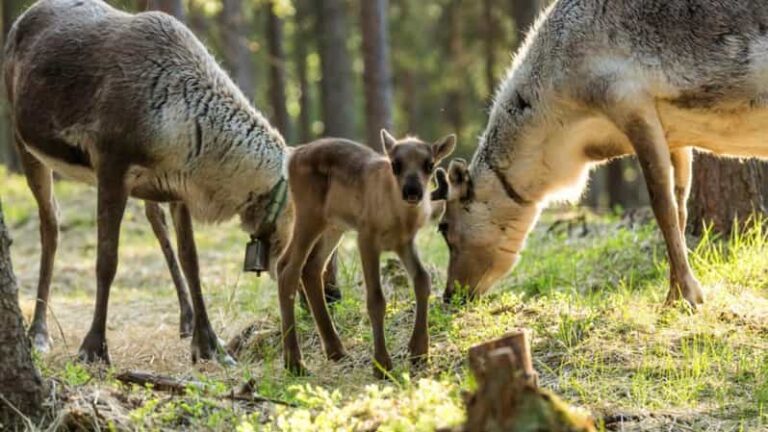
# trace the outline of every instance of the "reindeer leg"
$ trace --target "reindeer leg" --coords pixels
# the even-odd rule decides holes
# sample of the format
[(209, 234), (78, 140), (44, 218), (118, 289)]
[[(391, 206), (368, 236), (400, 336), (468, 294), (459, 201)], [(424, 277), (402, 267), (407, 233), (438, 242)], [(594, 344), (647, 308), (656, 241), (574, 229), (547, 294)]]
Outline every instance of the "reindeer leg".
[(325, 298), (327, 304), (333, 304), (342, 300), (342, 294), (338, 282), (338, 255), (336, 251), (334, 251), (327, 263), (323, 278)]
[(292, 373), (298, 375), (307, 375), (308, 371), (303, 363), (296, 330), (295, 315), (294, 307), (296, 294), (299, 288), (302, 269), (313, 247), (320, 237), (324, 229), (324, 223), (312, 215), (306, 217), (297, 211), (292, 235), (290, 241), (278, 263), (278, 286), (281, 317), (284, 363), (286, 368)]
[(691, 180), (693, 156), (693, 149), (690, 147), (676, 149), (671, 152), (671, 159), (674, 170), (675, 196), (678, 213), (678, 222), (681, 233), (684, 237), (687, 224), (687, 200), (689, 196), (691, 188)]
[(413, 240), (397, 253), (412, 278), (416, 300), (416, 314), (413, 332), (409, 344), (409, 348), (412, 364), (417, 364), (424, 363), (427, 359), (429, 342), (428, 321), (428, 305), (431, 288), (431, 279), (421, 262)]
[(326, 302), (327, 291), (323, 294), (323, 274), (330, 257), (334, 252), (341, 238), (342, 232), (328, 229), (323, 236), (317, 241), (302, 271), (302, 279), (309, 306), (311, 310), (327, 356), (331, 360), (340, 360), (347, 356), (329, 313)]
[[(326, 264), (325, 272), (323, 274), (323, 280), (325, 303), (328, 305), (332, 305), (342, 300), (342, 293), (338, 286), (337, 279), (338, 266), (337, 259), (337, 253), (335, 250)], [(299, 292), (300, 303), (303, 308), (307, 308), (309, 305), (305, 293), (302, 291)]]
[(380, 283), (380, 265), (379, 260), (380, 252), (375, 243), (364, 234), (360, 232), (358, 242), (366, 287), (366, 299), (368, 312), (372, 327), (374, 343), (374, 358), (376, 362), (374, 366), (374, 375), (380, 379), (386, 377), (385, 371), (391, 370), (393, 366), (391, 359), (387, 351), (384, 330), (384, 320), (386, 309), (386, 301)]
[(172, 219), (177, 236), (177, 247), (181, 262), (182, 269), (189, 285), (195, 320), (194, 328), (191, 345), (193, 364), (199, 359), (209, 360), (214, 358), (221, 364), (226, 366), (235, 365), (234, 359), (226, 353), (210, 324), (205, 305), (199, 274), (199, 265), (191, 217), (188, 207), (184, 204), (179, 202), (173, 202), (171, 206)]
[(180, 309), (180, 337), (185, 338), (192, 335), (194, 326), (194, 312), (189, 297), (189, 292), (186, 281), (181, 273), (179, 263), (171, 243), (164, 212), (162, 208), (158, 203), (150, 201), (145, 201), (145, 213), (148, 220), (159, 243), (176, 290)]
[(97, 199), (97, 261), (96, 266), (97, 288), (95, 311), (91, 327), (82, 344), (79, 351), (80, 359), (89, 362), (101, 361), (110, 364), (105, 332), (110, 289), (117, 269), (120, 228), (128, 196), (128, 192), (124, 182), (125, 167), (119, 165), (115, 167), (107, 165), (98, 170)]
[(699, 283), (692, 273), (687, 258), (687, 250), (679, 223), (679, 214), (673, 191), (671, 160), (661, 124), (657, 116), (651, 115), (630, 117), (624, 125), (624, 129), (635, 150), (641, 165), (649, 192), (655, 216), (666, 242), (670, 265), (670, 290), (665, 303), (672, 304), (682, 296), (693, 308), (704, 302)]
[(37, 203), (39, 216), (41, 249), (37, 297), (33, 319), (29, 331), (29, 336), (32, 341), (34, 348), (41, 352), (47, 352), (50, 348), (51, 341), (47, 327), (47, 310), (55, 256), (57, 250), (59, 230), (58, 221), (58, 208), (52, 186), (52, 171), (19, 145), (18, 150), (29, 187), (33, 194)]

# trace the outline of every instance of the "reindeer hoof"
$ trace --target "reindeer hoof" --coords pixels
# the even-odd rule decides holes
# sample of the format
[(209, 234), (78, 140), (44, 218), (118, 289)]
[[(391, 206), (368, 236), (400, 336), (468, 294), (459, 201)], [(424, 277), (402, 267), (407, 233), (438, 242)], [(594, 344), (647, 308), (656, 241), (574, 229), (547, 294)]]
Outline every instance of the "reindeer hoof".
[(417, 338), (412, 337), (409, 343), (409, 358), (412, 366), (417, 367), (422, 367), (426, 365), (428, 361), (428, 338)]
[(348, 355), (346, 351), (342, 348), (341, 349), (330, 351), (327, 354), (327, 358), (332, 361), (337, 362), (344, 360), (348, 358)]
[(194, 331), (194, 316), (191, 314), (182, 313), (180, 317), (179, 333), (181, 340), (192, 336)]
[(382, 359), (374, 359), (373, 370), (374, 377), (378, 379), (391, 379), (392, 377), (389, 372), (393, 369), (393, 364), (391, 359), (388, 356)]
[(195, 331), (192, 338), (191, 348), (192, 360), (194, 364), (201, 360), (215, 360), (221, 365), (227, 367), (236, 365), (235, 359), (224, 350), (225, 343), (215, 335), (212, 329), (209, 328), (200, 332)]
[(32, 342), (33, 348), (37, 351), (41, 353), (46, 353), (50, 351), (52, 343), (52, 341), (48, 334), (47, 330), (43, 329), (37, 329), (31, 328), (29, 332), (29, 336)]
[(342, 294), (340, 289), (336, 285), (330, 284), (326, 284), (324, 289), (325, 299), (327, 304), (332, 305), (338, 303), (342, 300)]
[(675, 304), (680, 300), (683, 299), (691, 309), (695, 311), (699, 305), (704, 304), (704, 297), (699, 283), (697, 279), (691, 275), (679, 281), (671, 280), (669, 293), (665, 302), (665, 306), (671, 306)]
[(426, 350), (422, 351), (417, 351), (411, 350), (409, 358), (410, 362), (413, 367), (420, 368), (426, 366), (428, 362), (428, 353)]
[(79, 350), (78, 355), (79, 360), (88, 363), (103, 363), (107, 365), (111, 364), (106, 341), (103, 337), (97, 336), (89, 333), (84, 340)]

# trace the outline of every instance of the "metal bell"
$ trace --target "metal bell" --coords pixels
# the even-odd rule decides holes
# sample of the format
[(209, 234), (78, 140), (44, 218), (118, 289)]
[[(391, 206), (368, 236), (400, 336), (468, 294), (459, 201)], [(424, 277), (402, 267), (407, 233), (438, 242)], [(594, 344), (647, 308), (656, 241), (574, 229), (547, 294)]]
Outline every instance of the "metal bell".
[(259, 277), (262, 272), (268, 271), (269, 259), (269, 243), (258, 239), (252, 238), (251, 241), (247, 243), (244, 264), (243, 268), (244, 272), (256, 272)]

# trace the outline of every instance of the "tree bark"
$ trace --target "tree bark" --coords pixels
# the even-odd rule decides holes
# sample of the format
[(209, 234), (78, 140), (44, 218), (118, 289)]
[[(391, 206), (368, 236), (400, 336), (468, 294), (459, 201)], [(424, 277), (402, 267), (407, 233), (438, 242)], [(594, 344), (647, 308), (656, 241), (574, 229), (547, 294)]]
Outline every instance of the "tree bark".
[[(398, 84), (393, 93), (394, 104), (398, 106), (403, 114), (403, 120), (405, 124), (405, 131), (414, 132), (424, 130), (424, 120), (420, 110), (421, 94), (420, 79), (424, 74), (419, 64), (411, 60), (414, 51), (421, 52), (415, 45), (406, 50), (401, 50), (399, 55), (391, 55), (394, 80)], [(391, 4), (400, 14), (393, 18), (398, 25), (398, 31), (390, 34), (391, 45), (401, 45), (410, 43), (412, 38), (411, 28), (421, 23), (419, 14), (413, 11), (415, 5), (409, 0), (391, 0)]]
[(221, 49), (225, 63), (234, 81), (249, 100), (255, 98), (255, 90), (252, 57), (249, 47), (248, 33), (244, 19), (243, 0), (223, 0), (219, 20), (222, 44)]
[(19, 412), (30, 418), (34, 418), (40, 414), (43, 400), (43, 381), (32, 360), (30, 343), (25, 331), (25, 326), (18, 303), (18, 289), (11, 261), (10, 250), (11, 240), (4, 221), (1, 202), (0, 205), (0, 396), (0, 428), (10, 425), (20, 426), (24, 424)]
[(361, 30), (363, 42), (364, 77), (364, 83), (366, 102), (366, 144), (377, 150), (380, 149), (380, 130), (383, 128), (391, 130), (392, 126), (392, 89), (389, 50), (388, 19), (387, 12), (388, 0), (366, 0), (361, 3)]
[(463, 19), (461, 15), (462, 0), (451, 0), (446, 9), (448, 24), (448, 28), (447, 49), (448, 57), (453, 69), (452, 74), (454, 78), (451, 81), (447, 91), (445, 113), (448, 121), (457, 135), (461, 138), (464, 127), (464, 117), (462, 109), (464, 100), (463, 95), (464, 86), (466, 86), (466, 82), (463, 77), (466, 71), (462, 70), (464, 67), (464, 47), (462, 34), (463, 30)]
[(267, 25), (267, 36), (269, 48), (270, 89), (269, 90), (270, 99), (273, 110), (273, 115), (272, 122), (275, 126), (283, 135), (288, 142), (290, 142), (290, 118), (288, 114), (286, 103), (286, 76), (285, 67), (286, 63), (283, 45), (283, 24), (281, 19), (276, 15), (275, 8), (275, 2), (271, 0), (268, 2)]
[(765, 163), (754, 159), (744, 161), (720, 158), (704, 153), (696, 153), (694, 161), (692, 192), (689, 201), (689, 225), (695, 235), (700, 235), (705, 224), (710, 224), (717, 233), (729, 234), (735, 223), (742, 226), (754, 212), (765, 214), (767, 206), (765, 184), (768, 180)]
[(515, 32), (516, 36), (515, 41), (515, 47), (519, 47), (525, 40), (525, 36), (529, 30), (530, 26), (534, 23), (540, 7), (540, 0), (511, 0), (511, 7), (512, 15), (515, 25)]
[(631, 206), (633, 200), (632, 187), (626, 180), (624, 174), (629, 159), (618, 159), (609, 163), (607, 167), (607, 180), (609, 207), (613, 209), (618, 206), (626, 209)]
[(298, 122), (298, 138), (299, 142), (304, 143), (311, 141), (313, 137), (311, 125), (311, 107), (310, 88), (308, 76), (308, 70), (307, 57), (308, 53), (307, 46), (310, 42), (306, 35), (310, 33), (311, 25), (309, 14), (307, 9), (308, 5), (306, 0), (297, 0), (295, 3), (295, 23), (297, 31), (294, 32), (294, 38), (296, 70), (300, 94), (299, 99), (300, 110)]
[(324, 135), (333, 137), (350, 138), (355, 138), (354, 111), (353, 78), (350, 58), (347, 48), (347, 22), (345, 0), (315, 0), (316, 4), (319, 23), (317, 30), (320, 46), (322, 77), (321, 86), (322, 92), (322, 107), (324, 126)]
[(191, 0), (188, 4), (187, 24), (196, 36), (205, 42), (210, 36), (210, 23), (203, 9), (203, 5), (199, 4), (199, 0)]
[(404, 111), (407, 122), (407, 131), (415, 131), (419, 130), (419, 126), (421, 119), (419, 105), (418, 91), (417, 76), (411, 69), (401, 71), (400, 81), (405, 97), (401, 98), (402, 102), (401, 109)]
[(169, 14), (175, 17), (183, 22), (185, 19), (184, 9), (182, 0), (148, 0), (147, 5), (148, 9), (155, 10), (159, 10)]
[[(20, 161), (15, 149), (13, 127), (10, 111), (10, 103), (5, 92), (5, 86), (3, 85), (2, 96), (3, 94), (2, 115), (2, 119), (0, 119), (0, 163), (4, 163), (10, 171), (17, 172), (21, 172), (21, 168)], [(4, 46), (7, 39), (7, 35), (19, 10), (18, 0), (2, 0), (2, 43), (0, 47)], [(2, 56), (2, 49), (0, 49), (0, 59)]]
[(493, 96), (496, 84), (495, 68), (496, 66), (496, 42), (499, 36), (497, 32), (496, 18), (494, 14), (494, 8), (495, 0), (483, 0), (483, 19), (484, 29), (483, 34), (485, 54), (485, 70), (487, 90), (489, 99)]

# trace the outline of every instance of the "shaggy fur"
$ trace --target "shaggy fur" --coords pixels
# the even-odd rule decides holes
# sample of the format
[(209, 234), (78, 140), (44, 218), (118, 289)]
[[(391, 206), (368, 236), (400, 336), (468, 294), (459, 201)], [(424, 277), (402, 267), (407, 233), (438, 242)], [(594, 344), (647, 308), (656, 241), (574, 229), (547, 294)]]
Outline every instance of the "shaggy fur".
[(220, 222), (242, 212), (254, 197), (267, 193), (279, 176), (285, 147), (282, 137), (250, 104), (192, 33), (172, 17), (157, 11), (132, 15), (115, 10), (103, 2), (92, 0), (44, 0), (31, 7), (12, 29), (6, 49), (6, 79), (14, 112), (14, 121), (21, 139), (29, 151), (62, 174), (93, 183), (103, 153), (119, 153), (132, 161), (128, 180), (132, 195), (143, 198), (179, 199), (188, 203), (195, 218), (207, 222)]
[[(171, 201), (182, 267), (189, 283), (195, 314), (193, 358), (216, 358), (228, 362), (208, 321), (200, 286), (198, 265), (191, 221), (220, 222), (239, 214), (245, 231), (255, 233), (264, 216), (270, 191), (279, 177), (286, 149), (283, 139), (251, 105), (193, 34), (177, 20), (163, 13), (151, 12), (134, 15), (123, 13), (98, 0), (41, 0), (28, 9), (11, 28), (5, 49), (5, 84), (11, 103), (13, 121), (27, 176), (40, 207), (43, 250), (56, 249), (55, 205), (50, 188), (50, 169), (97, 187), (98, 212), (97, 305), (93, 323), (79, 353), (86, 360), (109, 360), (104, 333), (109, 291), (116, 270), (120, 223), (128, 195), (152, 201)], [(284, 248), (292, 216), (287, 212), (280, 217), (272, 241), (273, 259)], [(44, 255), (40, 273), (46, 272), (49, 284), (53, 252)]]
[(474, 185), (474, 199), (449, 205), (446, 219), (452, 252), (447, 291), (448, 296), (456, 283), (469, 285), (477, 293), (483, 292), (511, 268), (542, 208), (550, 201), (578, 197), (584, 187), (590, 167), (611, 158), (633, 153), (638, 155), (652, 196), (655, 212), (669, 249), (671, 265), (670, 301), (681, 295), (693, 305), (701, 302), (701, 293), (686, 260), (684, 239), (678, 234), (685, 221), (684, 205), (690, 181), (691, 146), (724, 155), (768, 157), (765, 135), (768, 129), (768, 3), (755, 0), (559, 0), (552, 4), (537, 21), (498, 90), (485, 132), (468, 170)]

